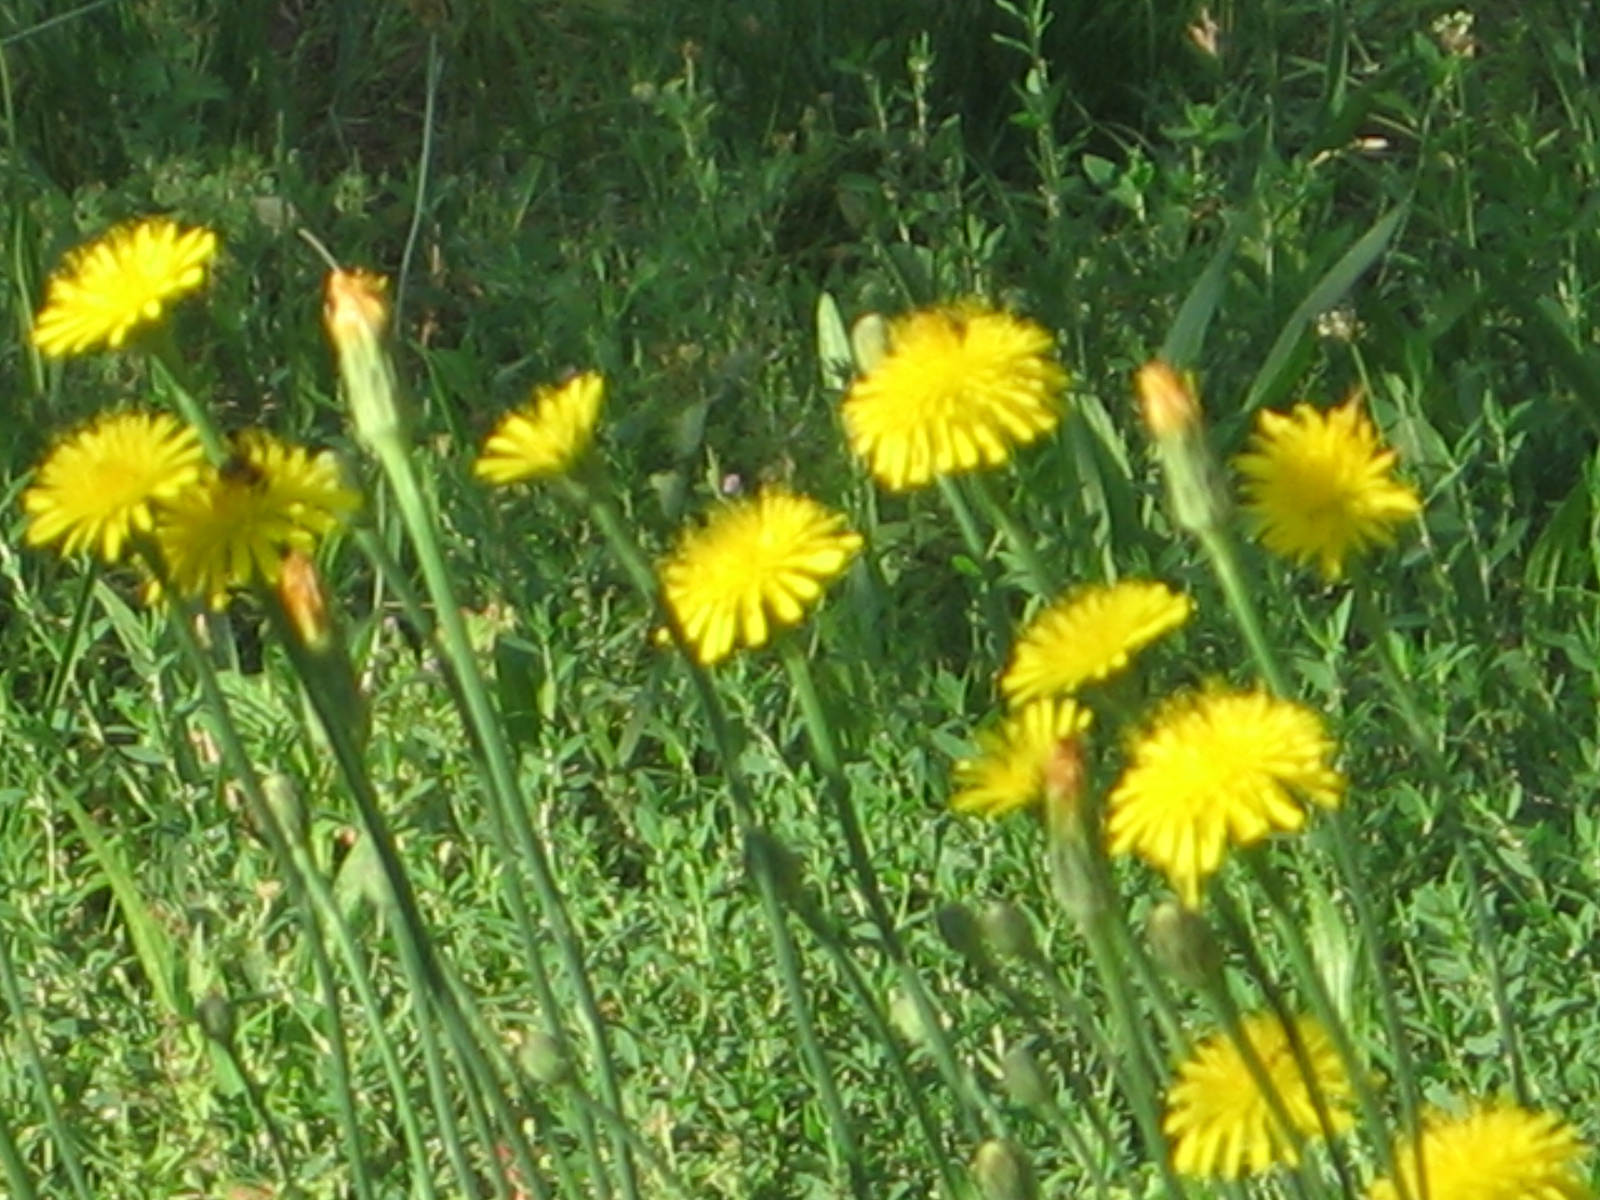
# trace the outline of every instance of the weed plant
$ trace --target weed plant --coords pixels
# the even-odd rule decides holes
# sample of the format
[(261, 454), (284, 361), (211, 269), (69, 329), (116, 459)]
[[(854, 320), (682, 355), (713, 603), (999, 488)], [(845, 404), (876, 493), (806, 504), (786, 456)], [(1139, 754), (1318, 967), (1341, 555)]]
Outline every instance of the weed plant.
[(1067, 0), (776, 4), (212, 2), (15, 0), (0, 25), (6, 278), (0, 381), (8, 412), (0, 573), (0, 1172), (14, 1197), (723, 1197), (1358, 1196), (1381, 1200), (1579, 1200), (1592, 1194), (1600, 1009), (1594, 981), (1600, 829), (1585, 799), (1597, 776), (1597, 355), (1590, 306), (1599, 114), (1591, 6), (1324, 3), (1102, 6)]

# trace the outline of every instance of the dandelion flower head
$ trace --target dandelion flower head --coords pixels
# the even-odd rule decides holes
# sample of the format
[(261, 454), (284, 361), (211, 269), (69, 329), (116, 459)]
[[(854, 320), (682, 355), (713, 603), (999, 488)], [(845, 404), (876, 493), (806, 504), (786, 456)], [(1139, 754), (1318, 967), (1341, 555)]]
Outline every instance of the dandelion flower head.
[(844, 517), (814, 500), (781, 487), (769, 487), (751, 499), (737, 500), (718, 509), (703, 526), (688, 531), (660, 570), (663, 597), (698, 662), (709, 666), (729, 656), (738, 647), (757, 648), (768, 642), (774, 628), (797, 625), (820, 596), (826, 584), (842, 572), (863, 544), (860, 535), (845, 528)]
[(315, 455), (303, 447), (288, 444), (263, 431), (249, 430), (234, 438), (233, 457), (223, 468), (206, 467), (197, 483), (166, 507), (155, 529), (169, 581), (175, 590), (216, 605), (230, 589), (276, 581), (283, 555), (291, 550), (310, 555), (319, 539), (359, 506), (359, 496), (342, 482), (337, 462), (329, 455)]
[(1221, 867), (1228, 848), (1252, 846), (1274, 832), (1297, 832), (1307, 821), (1306, 802), (1330, 809), (1340, 804), (1346, 782), (1331, 764), (1336, 749), (1320, 718), (1309, 709), (1263, 691), (1211, 690), (1180, 695), (1166, 702), (1131, 746), (1129, 765), (1108, 800), (1107, 829), (1111, 854), (1134, 853), (1165, 874), (1185, 905), (1197, 908), (1203, 883)]
[(1051, 766), (1061, 744), (1088, 730), (1091, 713), (1069, 698), (1048, 698), (1029, 703), (1009, 715), (996, 729), (978, 734), (979, 755), (957, 762), (953, 775), (958, 789), (950, 804), (956, 811), (997, 818), (1040, 801), (1049, 783)]
[(474, 467), (474, 473), (489, 484), (498, 486), (566, 473), (591, 444), (605, 389), (602, 376), (593, 371), (577, 375), (561, 385), (538, 387), (529, 402), (522, 408), (505, 416), (490, 436)]
[[(1269, 1097), (1259, 1087), (1238, 1044), (1222, 1031), (1199, 1042), (1181, 1065), (1167, 1095), (1163, 1128), (1170, 1141), (1174, 1169), (1187, 1176), (1234, 1179), (1247, 1172), (1259, 1172), (1277, 1164), (1293, 1165), (1297, 1160), (1295, 1141), (1323, 1133), (1313, 1091), (1294, 1054), (1288, 1031), (1276, 1013), (1250, 1015), (1241, 1022), (1241, 1033), (1261, 1064), (1297, 1137), (1291, 1137), (1273, 1113)], [(1337, 1133), (1351, 1127), (1352, 1087), (1331, 1040), (1320, 1024), (1306, 1016), (1294, 1020), (1317, 1093)]]
[(1052, 356), (1052, 338), (1042, 325), (970, 303), (912, 312), (891, 324), (889, 352), (852, 385), (840, 409), (850, 445), (885, 487), (899, 491), (925, 486), (941, 476), (1007, 462), (1016, 446), (1027, 445), (1053, 430), (1059, 422), (1066, 373)]
[(23, 506), (30, 518), (25, 539), (35, 546), (60, 541), (64, 556), (92, 550), (109, 563), (119, 561), (130, 537), (153, 529), (155, 507), (177, 496), (199, 476), (204, 456), (197, 433), (170, 415), (131, 412), (105, 415), (60, 441), (42, 461), (34, 482), (23, 495)]
[(1107, 585), (1090, 585), (1073, 592), (1038, 614), (1023, 631), (1000, 683), (1008, 702), (1019, 703), (1049, 695), (1068, 694), (1127, 669), (1131, 656), (1166, 633), (1183, 625), (1192, 613), (1193, 601), (1158, 582), (1129, 580)]
[[(1404, 1181), (1403, 1193), (1388, 1177), (1373, 1183), (1368, 1200), (1399, 1200), (1401, 1195), (1439, 1200), (1593, 1200), (1594, 1194), (1582, 1164), (1587, 1152), (1575, 1129), (1550, 1113), (1529, 1110), (1508, 1102), (1481, 1106), (1459, 1118), (1436, 1112), (1428, 1117), (1418, 1140), (1395, 1147), (1394, 1161)], [(1419, 1148), (1426, 1176), (1425, 1194), (1416, 1173)]]
[(203, 228), (182, 228), (166, 218), (152, 218), (113, 230), (100, 239), (75, 251), (49, 281), (45, 304), (34, 325), (31, 339), (47, 356), (58, 357), (81, 353), (100, 346), (119, 349), (134, 327), (160, 319), (166, 304), (201, 286), (218, 245), (215, 233)]
[(1382, 446), (1377, 431), (1356, 395), (1343, 404), (1323, 413), (1302, 402), (1289, 414), (1261, 411), (1249, 449), (1234, 461), (1243, 476), (1244, 512), (1263, 544), (1276, 555), (1303, 564), (1315, 561), (1325, 580), (1342, 579), (1348, 559), (1376, 546), (1393, 544), (1396, 528), (1421, 512), (1421, 501), (1415, 489), (1393, 477), (1397, 453)]

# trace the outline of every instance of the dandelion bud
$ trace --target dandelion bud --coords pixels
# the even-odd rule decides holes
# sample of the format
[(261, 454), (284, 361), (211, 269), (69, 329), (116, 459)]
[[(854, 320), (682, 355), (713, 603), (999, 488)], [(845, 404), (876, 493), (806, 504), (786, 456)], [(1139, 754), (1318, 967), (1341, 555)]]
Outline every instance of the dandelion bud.
[(325, 322), (337, 353), (340, 372), (357, 435), (373, 450), (402, 437), (404, 430), (393, 368), (383, 341), (390, 314), (386, 279), (368, 272), (336, 270), (329, 275), (326, 288)]
[(218, 991), (212, 990), (206, 994), (197, 1007), (196, 1016), (203, 1032), (207, 1038), (221, 1046), (232, 1045), (236, 1031), (236, 1017), (230, 1001)]
[(309, 818), (299, 789), (293, 778), (281, 772), (272, 772), (264, 776), (261, 783), (263, 796), (267, 807), (283, 832), (286, 839), (293, 845), (305, 846), (309, 836)]
[(1221, 966), (1219, 949), (1205, 920), (1196, 912), (1173, 901), (1163, 901), (1151, 909), (1146, 921), (1146, 935), (1154, 958), (1161, 967), (1183, 983), (1203, 989), (1216, 981)]
[(978, 922), (987, 947), (999, 957), (1032, 960), (1038, 957), (1039, 949), (1032, 921), (1021, 908), (1007, 901), (990, 901), (979, 913)]
[(1219, 471), (1207, 441), (1199, 404), (1191, 379), (1179, 375), (1169, 364), (1154, 359), (1136, 372), (1135, 385), (1145, 425), (1156, 442), (1163, 463), (1174, 521), (1182, 528), (1198, 533), (1213, 530), (1222, 524), (1226, 506), (1225, 494), (1219, 482)]
[(517, 1060), (522, 1069), (538, 1083), (550, 1086), (557, 1086), (568, 1081), (572, 1074), (572, 1064), (558, 1040), (547, 1032), (537, 1031), (528, 1037), (518, 1051)]
[(325, 590), (315, 565), (308, 556), (292, 549), (283, 559), (277, 586), (279, 597), (292, 634), (306, 649), (314, 654), (326, 651), (332, 643), (333, 627)]
[(1030, 1109), (1039, 1110), (1049, 1109), (1054, 1103), (1053, 1089), (1031, 1048), (1025, 1043), (1018, 1043), (1008, 1048), (1001, 1061), (1001, 1076), (1008, 1095), (1016, 1102)]
[(889, 1019), (894, 1028), (909, 1042), (916, 1045), (925, 1045), (931, 1041), (933, 1032), (929, 1027), (921, 1009), (911, 996), (902, 991), (896, 991), (891, 998), (889, 1009)]
[(986, 970), (992, 967), (979, 921), (970, 908), (961, 903), (951, 903), (941, 907), (935, 915), (935, 922), (941, 937), (949, 947), (957, 952), (972, 966), (980, 970)]
[(980, 1146), (973, 1160), (971, 1171), (983, 1200), (1038, 1200), (1038, 1186), (1030, 1158), (1018, 1144), (1006, 1139), (990, 1139)]

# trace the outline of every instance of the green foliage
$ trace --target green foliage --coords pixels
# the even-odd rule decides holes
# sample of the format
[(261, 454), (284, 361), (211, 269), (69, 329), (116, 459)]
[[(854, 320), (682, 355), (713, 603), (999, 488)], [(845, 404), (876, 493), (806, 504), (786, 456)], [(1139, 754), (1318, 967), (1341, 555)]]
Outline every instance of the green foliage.
[[(1045, 0), (764, 3), (211, 1), (61, 5), (15, 0), (0, 26), (6, 286), (0, 293), (0, 382), (12, 432), (0, 457), (0, 1028), (0, 1161), (46, 1196), (308, 1195), (513, 1195), (516, 1130), (545, 1177), (527, 1195), (629, 1195), (581, 994), (538, 892), (515, 822), (519, 810), (548, 859), (606, 1031), (641, 1196), (965, 1195), (966, 1164), (989, 1138), (1026, 1148), (1047, 1194), (1160, 1192), (1135, 1093), (1069, 1013), (1112, 1011), (1116, 997), (1052, 895), (1039, 822), (981, 823), (949, 816), (950, 769), (991, 715), (1013, 625), (1036, 606), (1026, 557), (983, 517), (975, 544), (939, 493), (881, 494), (842, 450), (837, 407), (842, 336), (860, 316), (977, 294), (1026, 312), (1053, 330), (1072, 378), (1069, 422), (988, 482), (1061, 582), (1149, 574), (1190, 592), (1201, 616), (1153, 660), (1128, 705), (1213, 677), (1256, 677), (1206, 558), (1170, 522), (1130, 395), (1130, 371), (1157, 353), (1198, 372), (1216, 445), (1236, 453), (1255, 410), (1361, 392), (1425, 499), (1425, 523), (1361, 581), (1377, 612), (1247, 549), (1266, 631), (1296, 696), (1329, 718), (1352, 786), (1347, 815), (1411, 1061), (1395, 1054), (1348, 875), (1288, 844), (1270, 853), (1342, 1013), (1388, 1080), (1410, 1073), (1427, 1101), (1519, 1093), (1596, 1136), (1599, 827), (1584, 799), (1597, 783), (1600, 359), (1593, 340), (1600, 110), (1583, 7), (1546, 0), (1483, 18), (1470, 55), (1421, 3), (1219, 5), (1220, 58), (1204, 50), (1203, 9)], [(116, 222), (159, 211), (217, 230), (226, 250), (207, 292), (172, 317), (192, 386), (225, 430), (257, 425), (343, 453), (371, 498), (357, 530), (322, 556), (371, 714), (365, 814), (296, 661), (254, 597), (203, 623), (199, 653), (128, 574), (95, 577), (23, 543), (19, 495), (51, 439), (101, 409), (159, 398), (138, 354), (43, 361), (25, 335), (60, 256)], [(818, 761), (809, 714), (776, 653), (736, 657), (712, 685), (740, 737), (732, 761), (598, 515), (554, 489), (489, 494), (470, 479), (469, 458), (501, 412), (577, 367), (608, 376), (602, 450), (623, 522), (652, 558), (724, 494), (782, 479), (847, 511), (871, 546), (795, 640), (810, 659), (843, 762)], [(417, 493), (435, 517), (471, 664), (486, 678), (522, 808), (503, 810), (438, 601), (387, 478), (355, 449), (320, 319), (324, 264), (299, 233), (395, 279), (396, 355), (415, 414)], [(1033, 911), (1041, 959), (985, 969), (940, 938), (940, 911), (1002, 898)], [(1252, 943), (1298, 1002), (1310, 988), (1253, 875), (1226, 875)], [(227, 746), (229, 724), (256, 773), (291, 780), (308, 829), (303, 847), (261, 815)], [(852, 795), (908, 971), (894, 958), (827, 797)], [(773, 911), (798, 950), (795, 972), (854, 1147), (840, 1131), (792, 1010)], [(1053, 1104), (1007, 1095), (1022, 1044), (1042, 1062)], [(917, 1031), (916, 979), (943, 1017), (951, 1061)], [(1161, 892), (1147, 871), (1116, 870), (1135, 922)], [(233, 1038), (204, 1037), (195, 1014), (215, 995), (234, 1018)], [(1140, 1001), (1161, 1069), (1181, 1049)], [(1123, 760), (1110, 740), (1092, 778), (1108, 788)], [(767, 845), (729, 798), (743, 778)], [(1229, 976), (1257, 999), (1263, 986), (1236, 952)], [(1362, 1143), (1358, 1177), (1380, 1173), (1382, 1148)], [(1195, 1030), (1211, 1022), (1191, 996), (1174, 1009)]]

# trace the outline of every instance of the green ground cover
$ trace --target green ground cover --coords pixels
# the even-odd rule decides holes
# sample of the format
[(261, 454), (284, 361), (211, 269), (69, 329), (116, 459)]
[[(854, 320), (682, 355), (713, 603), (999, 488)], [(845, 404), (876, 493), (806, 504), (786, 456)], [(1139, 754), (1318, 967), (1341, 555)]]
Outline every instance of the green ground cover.
[[(1600, 1086), (1598, 762), (1600, 361), (1589, 272), (1600, 274), (1600, 105), (1593, 5), (1546, 0), (1457, 11), (1419, 1), (1106, 5), (1073, 0), (790, 2), (15, 0), (0, 6), (2, 245), (0, 619), (0, 1176), (15, 1197), (825, 1197), (1422, 1194), (1441, 1200), (1588, 1195)], [(331, 452), (360, 511), (313, 541), (339, 638), (309, 641), (271, 586), (149, 590), (138, 568), (30, 543), (44, 461), (103, 414), (138, 409)], [(848, 408), (899, 348), (921, 310), (976, 344), (1002, 312), (1045, 334), (1067, 378), (1058, 416), (991, 468), (894, 489), (851, 447)], [(1336, 579), (1255, 539), (1237, 462), (1265, 413), (1355, 398), (1421, 506)], [(1010, 712), (1001, 681), (1027, 623), (1067, 589), (1157, 579), (1194, 606), (1116, 679), (1079, 696), (1094, 725), (994, 784), (1022, 810), (992, 819), (951, 809)], [(764, 645), (712, 663), (654, 569), (683, 552), (683, 532), (779, 486), (818, 500), (858, 537), (815, 606)], [(1103, 847), (1173, 694), (1252, 695), (1327, 734), (1325, 762), (1299, 733), (1225, 723), (1185, 742), (1180, 776), (1218, 813), (1305, 812), (1307, 827), (1234, 848), (1184, 911), (1182, 874)], [(217, 236), (204, 281), (112, 350), (48, 354), (39, 322), (75, 248), (155, 216)], [(492, 489), (473, 475), (485, 438), (534, 390), (594, 371), (606, 388), (592, 452), (562, 478)], [(1199, 400), (1220, 475), (1201, 492), (1243, 503), (1210, 523), (1170, 493), (1196, 451), (1152, 438), (1135, 397), (1136, 371), (1170, 362), (1144, 391)], [(392, 337), (329, 343), (325, 254), (387, 277)], [(207, 468), (254, 503), (275, 484), (237, 445)], [(960, 395), (1051, 407), (1055, 390), (1004, 379)], [(1313, 1016), (1310, 1034), (1239, 1036), (1274, 1009)], [(405, 428), (373, 428), (392, 359)], [(946, 374), (917, 367), (892, 395), (938, 394)], [(1264, 1168), (1228, 1178), (1225, 1132)], [(1210, 1135), (1181, 1123), (1214, 1102)]]

